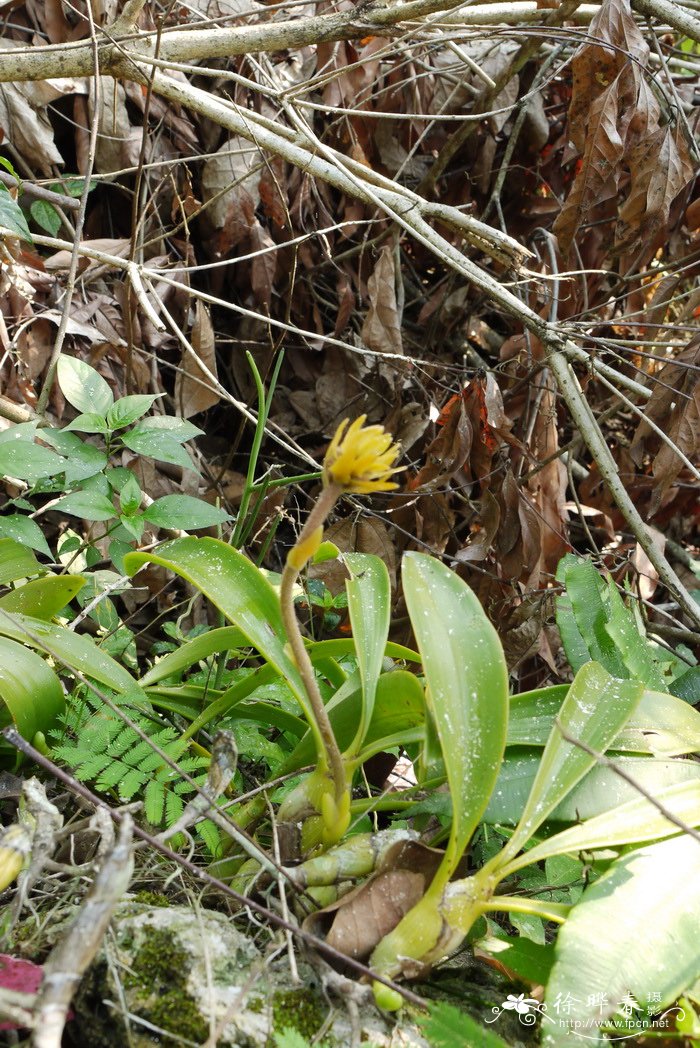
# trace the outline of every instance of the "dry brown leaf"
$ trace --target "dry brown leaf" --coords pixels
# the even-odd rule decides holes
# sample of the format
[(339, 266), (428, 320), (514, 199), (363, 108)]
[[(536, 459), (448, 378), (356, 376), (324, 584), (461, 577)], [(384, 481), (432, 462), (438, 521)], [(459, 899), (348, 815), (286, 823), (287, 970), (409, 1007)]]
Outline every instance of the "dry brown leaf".
[[(63, 158), (54, 143), (54, 132), (44, 108), (47, 103), (37, 94), (38, 88), (34, 83), (0, 83), (0, 129), (4, 136), (4, 141), (11, 143), (33, 169), (47, 175), (52, 173), (52, 165), (63, 165)], [(2, 51), (18, 45), (3, 39), (0, 43), (0, 56)], [(55, 92), (48, 100), (58, 97), (61, 92)]]
[(663, 497), (683, 469), (683, 462), (676, 452), (653, 431), (645, 419), (650, 419), (658, 425), (689, 460), (697, 460), (700, 450), (700, 338), (695, 338), (675, 359), (664, 366), (659, 373), (650, 398), (644, 410), (645, 417), (638, 425), (630, 450), (636, 465), (641, 465), (646, 454), (656, 451), (652, 465), (652, 471), (656, 482), (651, 500), (650, 517), (658, 510)]
[(191, 344), (197, 355), (196, 361), (190, 352), (184, 350), (180, 363), (181, 370), (176, 375), (174, 396), (178, 412), (184, 419), (206, 410), (219, 402), (221, 396), (212, 386), (212, 381), (199, 365), (198, 361), (202, 362), (213, 375), (217, 375), (215, 347), (215, 336), (208, 309), (202, 301), (197, 298), (195, 306), (195, 317), (191, 334)]
[[(99, 131), (95, 159), (95, 170), (100, 173), (108, 173), (136, 165), (141, 150), (142, 129), (131, 124), (126, 105), (126, 92), (124, 86), (113, 78), (108, 76), (99, 77), (98, 122)], [(95, 109), (95, 84), (92, 80), (88, 97), (88, 113), (91, 120)]]
[(402, 354), (403, 348), (400, 319), (397, 306), (395, 256), (391, 246), (385, 245), (382, 249), (372, 275), (368, 278), (368, 289), (370, 304), (362, 329), (362, 340), (367, 347), (377, 352), (383, 353)]
[(235, 136), (223, 143), (215, 154), (205, 161), (202, 168), (202, 194), (204, 202), (208, 205), (206, 211), (209, 221), (218, 231), (227, 226), (227, 244), (232, 247), (248, 235), (260, 197), (258, 186), (262, 169), (262, 158), (258, 149), (240, 136)]

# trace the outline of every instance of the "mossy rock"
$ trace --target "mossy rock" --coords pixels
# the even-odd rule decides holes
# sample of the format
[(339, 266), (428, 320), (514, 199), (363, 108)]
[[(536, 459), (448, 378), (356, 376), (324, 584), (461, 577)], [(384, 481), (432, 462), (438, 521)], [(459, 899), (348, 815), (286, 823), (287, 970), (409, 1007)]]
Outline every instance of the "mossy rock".
[[(274, 1034), (288, 1028), (310, 1041), (325, 1024), (324, 1047), (347, 1046), (352, 1033), (347, 1011), (340, 1005), (332, 1009), (313, 968), (302, 960), (298, 962), (301, 984), (290, 985), (290, 973), (285, 950), (271, 964), (248, 937), (237, 930), (230, 918), (221, 913), (178, 906), (165, 908), (130, 902), (118, 909), (100, 955), (88, 974), (74, 1003), (75, 1018), (69, 1025), (69, 1044), (96, 1048), (121, 1048), (130, 1041), (134, 1048), (165, 1044), (212, 1042), (219, 1048), (273, 1048)], [(409, 1048), (426, 1046), (415, 1028), (405, 1025), (397, 1042), (392, 1028), (370, 1004), (359, 1020), (368, 1043), (379, 1046), (399, 1043)]]

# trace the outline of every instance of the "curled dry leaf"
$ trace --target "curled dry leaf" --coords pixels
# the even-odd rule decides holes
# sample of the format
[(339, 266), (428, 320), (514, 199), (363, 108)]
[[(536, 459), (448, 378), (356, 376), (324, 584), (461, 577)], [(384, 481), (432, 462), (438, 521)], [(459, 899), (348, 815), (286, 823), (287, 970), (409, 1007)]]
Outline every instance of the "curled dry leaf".
[(362, 339), (367, 347), (381, 353), (403, 354), (403, 349), (400, 318), (397, 305), (395, 255), (391, 245), (385, 245), (382, 249), (372, 275), (368, 278), (368, 289), (370, 304), (362, 329)]
[(393, 929), (411, 908), (419, 902), (432, 880), (442, 858), (442, 853), (416, 841), (400, 841), (389, 849), (374, 874), (364, 883), (344, 896), (337, 902), (313, 914), (304, 921), (303, 928), (316, 934), (325, 934), (327, 943), (347, 956), (360, 960), (368, 958), (377, 944)]
[(652, 394), (645, 408), (645, 418), (640, 421), (631, 445), (630, 452), (636, 464), (641, 467), (645, 454), (654, 453), (652, 471), (655, 481), (649, 515), (655, 515), (664, 495), (674, 483), (684, 466), (682, 460), (669, 444), (661, 439), (648, 424), (647, 419), (653, 421), (665, 432), (672, 443), (690, 460), (697, 460), (700, 450), (700, 381), (697, 376), (700, 366), (700, 338), (696, 338), (672, 361), (664, 365), (656, 378)]
[[(191, 334), (191, 345), (195, 352), (196, 358), (188, 351), (183, 351), (180, 364), (181, 370), (177, 374), (175, 384), (175, 400), (179, 414), (186, 419), (219, 403), (220, 395), (213, 385), (210, 375), (217, 376), (214, 331), (208, 309), (202, 301), (197, 299), (194, 309), (195, 317)], [(200, 362), (207, 368), (208, 374), (200, 367)]]

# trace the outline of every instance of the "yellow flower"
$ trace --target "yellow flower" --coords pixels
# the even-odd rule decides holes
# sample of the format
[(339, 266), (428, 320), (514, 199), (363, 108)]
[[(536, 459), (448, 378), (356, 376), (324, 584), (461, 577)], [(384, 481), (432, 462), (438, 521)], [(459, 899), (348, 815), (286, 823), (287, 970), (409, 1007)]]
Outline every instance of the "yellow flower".
[(400, 452), (399, 444), (392, 443), (392, 437), (379, 425), (364, 426), (366, 416), (362, 415), (347, 428), (349, 419), (345, 419), (338, 427), (324, 458), (324, 483), (338, 485), (346, 491), (361, 494), (394, 489), (399, 486), (389, 478), (401, 469), (393, 466)]

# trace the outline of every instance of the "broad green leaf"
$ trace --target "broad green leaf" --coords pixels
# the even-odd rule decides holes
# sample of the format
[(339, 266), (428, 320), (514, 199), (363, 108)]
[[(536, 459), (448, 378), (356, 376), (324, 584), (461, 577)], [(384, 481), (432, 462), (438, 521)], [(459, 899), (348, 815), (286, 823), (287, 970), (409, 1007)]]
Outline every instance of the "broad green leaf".
[[(647, 1013), (648, 995), (659, 995), (649, 1010), (657, 1012), (669, 1005), (700, 976), (700, 843), (690, 836), (682, 835), (634, 851), (615, 862), (609, 870), (586, 889), (557, 936), (554, 967), (547, 985), (545, 1001), (549, 1015), (557, 1016), (555, 1002), (565, 998), (570, 1005), (565, 1024), (556, 1022), (542, 1024), (543, 1048), (567, 1048), (571, 1045), (592, 1043), (575, 1033), (570, 1023), (581, 1022), (579, 1028), (592, 1035), (601, 1019), (612, 1017), (628, 994), (641, 1009), (634, 1016)], [(623, 1027), (617, 1030), (618, 1037), (628, 1032)]]
[[(619, 805), (638, 798), (638, 792), (609, 767), (595, 766), (557, 806), (547, 818), (552, 821), (572, 823), (591, 818), (607, 812)], [(540, 765), (540, 753), (523, 751), (516, 756), (517, 751), (506, 751), (506, 756), (494, 791), (484, 816), (484, 821), (490, 824), (515, 825), (521, 817)], [(614, 756), (615, 763), (652, 795), (674, 784), (700, 780), (700, 763), (687, 759), (663, 760), (654, 758)]]
[(65, 430), (48, 428), (41, 431), (41, 437), (66, 459), (65, 471), (66, 481), (66, 486), (71, 486), (100, 472), (108, 465), (108, 457), (103, 451), (83, 441), (73, 433)]
[(243, 633), (249, 643), (288, 681), (293, 692), (311, 723), (311, 711), (297, 668), (286, 648), (286, 638), (278, 595), (259, 570), (244, 555), (217, 539), (188, 537), (163, 544), (154, 552), (129, 554), (124, 559), (127, 572), (133, 575), (144, 563), (151, 562), (167, 567), (192, 583)]
[(638, 682), (613, 678), (598, 664), (590, 661), (579, 670), (567, 694), (542, 756), (539, 768), (520, 822), (501, 854), (501, 859), (513, 858), (536, 830), (574, 787), (595, 764), (595, 757), (577, 745), (564, 739), (562, 730), (572, 739), (583, 743), (597, 752), (605, 752), (628, 719), (641, 698), (644, 686)]
[[(378, 677), (373, 715), (363, 742), (369, 748), (374, 742), (398, 734), (409, 732), (423, 723), (425, 714), (423, 690), (415, 675), (402, 670), (395, 670)], [(327, 709), (335, 737), (342, 752), (349, 745), (355, 734), (362, 703), (362, 689), (356, 677), (349, 678), (344, 687), (328, 704)], [(290, 757), (288, 764), (290, 770), (310, 764), (314, 758), (313, 739), (309, 733), (302, 738)]]
[(348, 756), (354, 756), (361, 746), (372, 718), (377, 684), (381, 671), (390, 624), (391, 594), (388, 570), (379, 557), (358, 553), (349, 553), (344, 559), (351, 576), (346, 582), (349, 612), (362, 686), (363, 699), (356, 735), (350, 746)]
[(21, 644), (0, 636), (0, 698), (4, 704), (4, 708), (0, 704), (0, 723), (3, 727), (12, 722), (23, 737), (31, 742), (38, 731), (46, 733), (55, 723), (65, 706), (63, 691), (59, 679), (42, 658)]
[(114, 403), (107, 413), (106, 421), (109, 428), (115, 430), (130, 425), (138, 420), (152, 406), (153, 402), (165, 394), (135, 394), (122, 397)]
[(3, 229), (25, 241), (32, 243), (32, 237), (24, 214), (21, 207), (11, 195), (5, 186), (0, 183), (0, 230)]
[(92, 433), (107, 434), (109, 430), (104, 416), (94, 412), (86, 412), (80, 414), (66, 426), (61, 431), (65, 433), (74, 431), (88, 433)]
[(700, 779), (678, 783), (654, 794), (656, 804), (642, 796), (552, 836), (530, 849), (509, 865), (507, 875), (524, 866), (558, 855), (571, 854), (649, 841), (675, 835), (682, 829), (660, 812), (659, 805), (687, 826), (695, 827), (700, 825)]
[(85, 584), (85, 577), (78, 575), (51, 575), (44, 578), (28, 582), (24, 585), (0, 597), (0, 609), (7, 612), (18, 613), (44, 620), (50, 620), (63, 609)]
[(224, 627), (217, 629), (213, 629), (186, 642), (176, 650), (165, 655), (140, 679), (141, 687), (147, 687), (170, 676), (177, 674), (214, 654), (229, 650), (245, 647), (248, 643), (241, 631), (235, 627)]
[(54, 206), (46, 201), (42, 200), (34, 200), (30, 206), (30, 214), (39, 227), (51, 236), (56, 237), (60, 231), (61, 225), (61, 218), (58, 212)]
[(167, 432), (155, 431), (139, 431), (135, 428), (121, 435), (121, 440), (126, 447), (138, 454), (178, 465), (190, 470), (197, 471), (191, 459), (179, 441), (172, 438)]
[(0, 475), (12, 477), (26, 481), (32, 484), (43, 478), (54, 476), (64, 471), (67, 464), (66, 460), (48, 448), (23, 440), (17, 440), (0, 443)]
[(23, 545), (51, 557), (51, 551), (41, 529), (35, 521), (23, 514), (11, 514), (0, 518), (0, 536), (10, 538)]
[(138, 511), (143, 497), (143, 493), (135, 476), (131, 473), (127, 480), (121, 487), (119, 491), (119, 501), (122, 512), (126, 514), (134, 514)]
[(671, 693), (680, 698), (684, 703), (694, 705), (700, 702), (700, 667), (694, 666), (689, 669), (674, 680), (670, 686)]
[(127, 670), (101, 650), (88, 636), (76, 634), (66, 628), (54, 625), (32, 617), (0, 611), (0, 636), (8, 637), (50, 656), (57, 664), (82, 673), (85, 677), (119, 693), (137, 695), (142, 699), (146, 698)]
[(443, 865), (433, 884), (435, 892), (440, 891), (452, 873), (485, 809), (497, 778), (505, 747), (508, 706), (508, 673), (501, 643), (476, 596), (458, 576), (438, 560), (420, 553), (407, 553), (403, 562), (403, 586), (409, 614), (422, 660), (427, 685), (426, 698), (432, 712), (442, 750), (453, 807), (451, 834)]
[(92, 413), (105, 417), (115, 400), (109, 385), (93, 367), (78, 358), (62, 355), (58, 359), (57, 375), (60, 388), (69, 403), (79, 411), (85, 413)]
[(141, 434), (154, 431), (166, 435), (180, 443), (190, 440), (203, 434), (202, 430), (189, 421), (180, 417), (165, 415), (156, 415), (141, 420), (132, 432)]
[(54, 504), (53, 509), (89, 521), (106, 521), (116, 518), (116, 511), (110, 499), (97, 492), (81, 490), (72, 493), (61, 498)]
[(503, 933), (497, 935), (488, 935), (473, 942), (473, 948), (489, 954), (532, 985), (545, 985), (549, 977), (554, 959), (554, 944), (541, 945), (522, 936), (509, 936)]
[(664, 679), (647, 638), (639, 632), (633, 614), (625, 605), (614, 583), (610, 580), (608, 584), (609, 618), (605, 628), (621, 656), (629, 677), (633, 679), (643, 681), (651, 688), (662, 692), (665, 688)]
[(160, 528), (170, 529), (195, 530), (223, 523), (231, 519), (230, 515), (223, 510), (198, 498), (183, 494), (173, 494), (157, 499), (143, 512), (144, 519)]
[(41, 566), (29, 548), (11, 538), (0, 538), (0, 586), (33, 575), (42, 571)]
[[(567, 577), (568, 571), (580, 563), (579, 558), (572, 554), (566, 554), (559, 562), (556, 574), (556, 578), (563, 588), (562, 593), (556, 598), (555, 607), (555, 616), (565, 653), (574, 674), (586, 663), (592, 659), (587, 642), (582, 635), (576, 620), (572, 605), (572, 597), (567, 588)], [(594, 603), (599, 599), (598, 581), (590, 580), (591, 594), (589, 600)]]
[[(678, 756), (700, 751), (700, 713), (680, 699), (668, 693), (645, 690), (636, 709), (615, 739), (612, 748), (623, 752), (651, 753), (657, 756)], [(555, 718), (568, 691), (568, 684), (511, 696), (507, 746), (544, 746), (549, 738)]]

